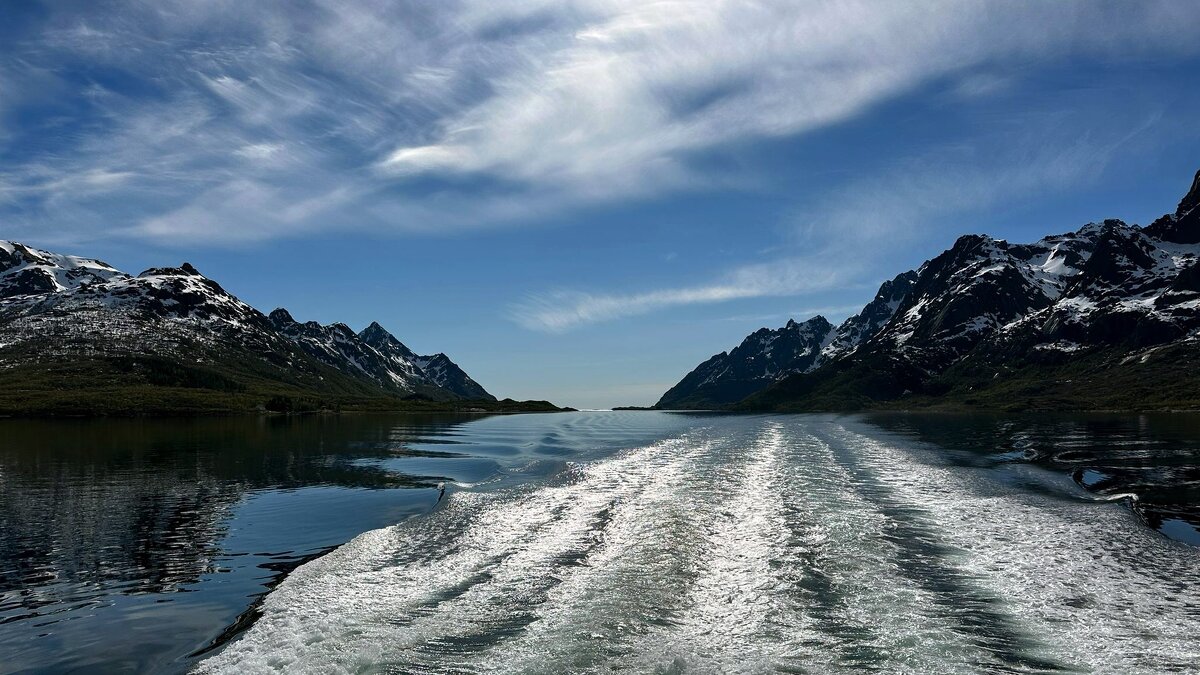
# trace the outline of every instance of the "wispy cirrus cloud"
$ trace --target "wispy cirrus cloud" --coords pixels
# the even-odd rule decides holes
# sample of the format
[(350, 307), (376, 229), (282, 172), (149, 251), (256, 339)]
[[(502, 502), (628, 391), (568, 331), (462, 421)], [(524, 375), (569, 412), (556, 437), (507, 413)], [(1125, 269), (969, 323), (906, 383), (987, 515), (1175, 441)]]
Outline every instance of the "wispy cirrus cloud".
[[(963, 96), (983, 96), (1004, 86), (1002, 77), (981, 78), (974, 69), (1095, 55), (1119, 59), (1200, 50), (1191, 32), (1198, 12), (1186, 3), (1009, 2), (836, 3), (591, 0), (532, 2), (474, 0), (422, 3), (308, 1), (243, 3), (127, 0), (103, 6), (50, 5), (33, 33), (0, 46), (0, 87), (8, 110), (36, 105), (41, 114), (10, 116), (0, 135), (6, 153), (0, 164), (3, 216), (15, 228), (81, 238), (117, 235), (181, 244), (259, 241), (326, 230), (431, 231), (524, 223), (575, 207), (720, 184), (722, 169), (693, 161), (698, 153), (754, 140), (795, 136), (839, 123), (937, 78), (961, 78)], [(85, 182), (87, 176), (122, 176), (121, 180)], [(426, 181), (448, 181), (430, 191)]]
[[(929, 3), (645, 2), (571, 2), (563, 20), (572, 36), (538, 34), (526, 47), (519, 67), (497, 73), (492, 94), (439, 121), (431, 143), (399, 145), (379, 166), (398, 173), (497, 172), (536, 184), (564, 185), (576, 190), (626, 193), (679, 181), (701, 180), (686, 163), (687, 154), (741, 140), (794, 135), (842, 121), (881, 101), (948, 74), (966, 72), (960, 88), (976, 96), (1000, 88), (1001, 79), (971, 72), (974, 65), (1011, 60), (1026, 60), (1110, 50), (1110, 37), (1091, 32), (1100, 26), (1127, 34), (1135, 52), (1147, 47), (1146, 38), (1166, 39), (1153, 48), (1184, 49), (1184, 33), (1170, 26), (1180, 13), (1178, 5), (1144, 5), (1134, 12), (1074, 3), (1046, 4)], [(480, 24), (503, 20), (491, 13)]]
[(564, 332), (587, 324), (640, 315), (675, 306), (715, 303), (754, 297), (793, 295), (832, 288), (849, 282), (862, 271), (857, 267), (815, 259), (794, 259), (744, 266), (733, 271), (716, 283), (625, 294), (595, 294), (571, 291), (558, 291), (529, 297), (512, 308), (510, 315), (519, 324), (529, 329), (557, 333)]
[[(510, 318), (527, 329), (560, 334), (585, 325), (641, 315), (672, 307), (720, 303), (738, 299), (803, 295), (859, 283), (874, 270), (886, 269), (880, 276), (889, 277), (901, 271), (889, 259), (951, 215), (977, 213), (1008, 199), (1024, 199), (1092, 179), (1103, 171), (1122, 146), (1132, 141), (1154, 121), (1148, 120), (1138, 128), (1094, 143), (1063, 143), (1052, 138), (1030, 139), (1024, 144), (1015, 144), (1005, 137), (993, 139), (998, 148), (988, 150), (989, 157), (979, 157), (979, 149), (950, 148), (902, 165), (884, 175), (862, 178), (824, 196), (821, 201), (794, 215), (787, 247), (796, 250), (796, 255), (735, 268), (709, 284), (614, 294), (559, 290), (529, 296), (509, 309)], [(975, 229), (968, 222), (959, 224), (957, 234)]]

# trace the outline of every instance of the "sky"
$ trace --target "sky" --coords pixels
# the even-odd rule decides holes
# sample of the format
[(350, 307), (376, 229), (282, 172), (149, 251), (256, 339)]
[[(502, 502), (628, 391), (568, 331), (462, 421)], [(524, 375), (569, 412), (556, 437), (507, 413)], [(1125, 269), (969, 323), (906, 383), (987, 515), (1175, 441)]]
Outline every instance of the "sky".
[(869, 301), (882, 281), (919, 265), (968, 232), (1027, 242), (1107, 217), (1144, 224), (1175, 207), (1200, 163), (1200, 2), (1103, 2), (636, 0), (255, 1), (233, 0), (6, 0), (0, 25), (0, 237), (64, 253), (97, 257), (129, 272), (187, 261), (265, 313), (284, 305), (300, 320), (341, 321), (358, 330), (376, 320), (420, 353), (445, 352), (494, 394), (588, 408), (650, 404), (694, 366), (759, 328), (822, 314), (836, 324)]

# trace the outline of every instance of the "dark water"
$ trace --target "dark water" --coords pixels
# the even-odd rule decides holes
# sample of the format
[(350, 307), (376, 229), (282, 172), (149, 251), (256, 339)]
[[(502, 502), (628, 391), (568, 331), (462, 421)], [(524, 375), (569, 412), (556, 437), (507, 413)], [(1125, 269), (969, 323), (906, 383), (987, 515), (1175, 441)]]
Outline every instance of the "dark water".
[(530, 415), (517, 417), (373, 416), (167, 420), (0, 421), (0, 672), (90, 670), (181, 671), (197, 660), (189, 657), (219, 641), (253, 602), (293, 567), (367, 530), (386, 526), (433, 508), (439, 481), (526, 480), (560, 467), (565, 456), (585, 457), (652, 437), (682, 422), (646, 419), (611, 433), (589, 420)]
[(960, 416), (713, 416), (628, 412), (457, 418), (436, 416), (0, 423), (0, 672), (42, 671), (381, 672), (591, 672), (1067, 671), (1186, 672), (1200, 659), (1200, 476), (1200, 418), (1193, 416), (964, 417)]
[(1097, 495), (1113, 498), (1137, 495), (1127, 502), (1146, 523), (1166, 536), (1200, 546), (1200, 414), (1163, 414), (1119, 415), (1115, 414), (1002, 416), (998, 415), (928, 415), (876, 414), (865, 418), (868, 423), (929, 442), (947, 450), (945, 459), (985, 468), (1001, 468), (1006, 464), (1034, 464), (1071, 477), (1078, 485)]

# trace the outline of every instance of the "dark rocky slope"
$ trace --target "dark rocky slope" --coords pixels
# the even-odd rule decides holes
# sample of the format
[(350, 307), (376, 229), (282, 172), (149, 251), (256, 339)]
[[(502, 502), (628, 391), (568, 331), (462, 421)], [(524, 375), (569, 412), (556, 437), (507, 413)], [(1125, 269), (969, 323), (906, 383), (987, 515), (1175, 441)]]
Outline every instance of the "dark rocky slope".
[(697, 367), (662, 397), (655, 407), (662, 409), (712, 409), (735, 403), (793, 374), (809, 372), (826, 363), (852, 354), (862, 342), (876, 333), (890, 319), (917, 279), (916, 272), (906, 272), (883, 284), (874, 298), (860, 313), (848, 318), (835, 329), (824, 317), (818, 315), (802, 323), (791, 320), (784, 327), (774, 330), (763, 328), (750, 335), (735, 349), (715, 355)]
[(854, 347), (836, 352), (828, 348), (816, 363), (770, 382), (732, 407), (743, 410), (845, 410), (876, 407), (913, 407), (1023, 409), (1159, 409), (1200, 407), (1200, 389), (1194, 366), (1200, 350), (1200, 172), (1176, 210), (1143, 229), (1112, 219), (1027, 244), (1012, 244), (983, 235), (964, 235), (948, 250), (890, 283), (898, 301), (877, 328), (860, 330)]
[[(450, 408), (495, 403), (495, 399), (444, 355), (427, 359), (414, 354), (392, 337), (382, 350), (370, 345), (370, 337), (383, 329), (374, 323), (361, 337), (343, 324), (298, 323), (284, 309), (265, 316), (186, 263), (178, 268), (155, 268), (133, 277), (99, 261), (47, 252), (13, 242), (0, 242), (0, 414), (137, 414), (232, 411), (259, 409), (294, 410), (349, 407), (385, 408), (394, 407)], [(427, 373), (422, 364), (432, 362), (434, 375)]]

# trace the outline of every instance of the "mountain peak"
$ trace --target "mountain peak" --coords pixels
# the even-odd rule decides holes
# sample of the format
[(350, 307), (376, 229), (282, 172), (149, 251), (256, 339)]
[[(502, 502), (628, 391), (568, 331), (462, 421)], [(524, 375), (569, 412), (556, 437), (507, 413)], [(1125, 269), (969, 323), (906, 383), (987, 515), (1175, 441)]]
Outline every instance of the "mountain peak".
[(915, 270), (909, 270), (898, 275), (892, 279), (884, 282), (878, 291), (875, 300), (880, 301), (885, 303), (900, 300), (903, 296), (907, 294), (919, 276)]
[(99, 260), (54, 253), (33, 248), (18, 242), (0, 240), (0, 298), (30, 295), (39, 295), (77, 289), (82, 287), (113, 280), (128, 278), (126, 274)]
[(295, 320), (288, 310), (282, 307), (278, 307), (269, 314), (269, 319), (276, 325), (284, 324), (285, 325), (295, 323)]
[(410, 361), (414, 360), (417, 355), (377, 322), (373, 322), (358, 334), (359, 339), (368, 345), (380, 351), (391, 358), (395, 358)]
[(1163, 241), (1186, 244), (1200, 243), (1200, 209), (1196, 208), (1200, 205), (1200, 170), (1194, 177), (1189, 190), (1179, 203), (1175, 213), (1162, 216), (1144, 229), (1145, 233)]
[(781, 378), (793, 373), (807, 371), (819, 361), (822, 351), (835, 329), (822, 315), (816, 315), (802, 322), (790, 318), (785, 326), (776, 329), (762, 328), (749, 335), (733, 350), (715, 355), (701, 364), (659, 399), (658, 408), (711, 408), (735, 402)]
[(161, 267), (148, 269), (142, 272), (138, 277), (173, 276), (185, 276), (202, 277), (203, 275), (190, 263), (184, 262), (180, 267)]
[(951, 249), (964, 249), (970, 247), (979, 245), (994, 240), (991, 236), (984, 234), (965, 234), (958, 237)]
[(827, 330), (832, 327), (828, 321), (823, 315), (817, 314), (802, 322), (798, 322), (790, 318), (784, 327), (784, 330), (798, 330), (804, 328), (814, 328), (818, 330)]
[(1176, 218), (1182, 218), (1191, 212), (1198, 206), (1200, 206), (1200, 171), (1197, 171), (1190, 189), (1180, 202), (1175, 213)]
[(377, 346), (381, 343), (397, 340), (394, 336), (377, 322), (374, 321), (359, 333), (359, 337), (368, 343)]
[(416, 357), (417, 362), (428, 377), (436, 384), (466, 399), (496, 400), (494, 396), (488, 392), (484, 388), (471, 378), (455, 363), (445, 354), (440, 352), (432, 355)]

